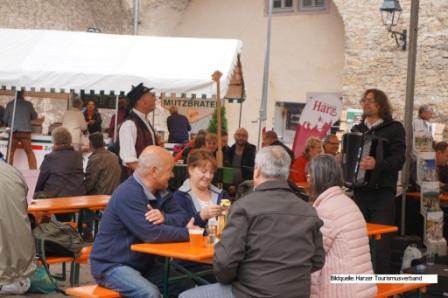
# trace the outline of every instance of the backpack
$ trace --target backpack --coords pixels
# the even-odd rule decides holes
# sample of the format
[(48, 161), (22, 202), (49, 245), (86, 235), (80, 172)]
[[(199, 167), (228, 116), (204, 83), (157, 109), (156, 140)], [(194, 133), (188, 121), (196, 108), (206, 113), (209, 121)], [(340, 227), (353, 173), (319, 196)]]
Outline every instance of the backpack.
[(78, 257), (84, 244), (83, 240), (78, 232), (69, 225), (64, 224), (57, 221), (51, 221), (46, 223), (42, 223), (33, 229), (33, 236), (38, 240), (44, 240), (45, 242), (44, 251), (45, 249), (45, 255), (50, 256), (59, 256)]

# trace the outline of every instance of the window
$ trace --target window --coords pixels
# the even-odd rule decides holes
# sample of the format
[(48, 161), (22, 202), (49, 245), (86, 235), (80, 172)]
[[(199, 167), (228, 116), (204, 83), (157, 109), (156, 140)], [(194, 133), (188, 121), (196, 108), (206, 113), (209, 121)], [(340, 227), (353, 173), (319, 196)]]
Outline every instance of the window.
[(326, 10), (326, 0), (299, 0), (299, 10), (306, 11), (313, 11)]
[(294, 9), (293, 4), (293, 0), (273, 0), (273, 11), (274, 13), (279, 12), (286, 12), (293, 11)]

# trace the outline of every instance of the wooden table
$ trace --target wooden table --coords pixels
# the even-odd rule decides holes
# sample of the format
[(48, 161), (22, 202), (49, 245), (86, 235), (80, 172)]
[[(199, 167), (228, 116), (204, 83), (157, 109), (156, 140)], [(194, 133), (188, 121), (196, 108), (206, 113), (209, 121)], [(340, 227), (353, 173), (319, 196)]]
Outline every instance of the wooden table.
[(40, 212), (45, 213), (64, 213), (77, 212), (81, 209), (87, 209), (100, 210), (105, 208), (110, 199), (111, 195), (91, 195), (87, 196), (81, 196), (65, 197), (42, 199), (32, 200), (28, 207), (28, 213), (36, 213)]
[[(111, 197), (110, 195), (90, 195), (86, 196), (79, 196), (65, 197), (42, 199), (32, 200), (28, 207), (28, 213), (31, 213), (37, 216), (44, 214), (72, 213), (76, 213), (84, 209), (96, 210), (96, 211), (105, 209)], [(83, 216), (81, 211), (78, 217), (78, 232), (83, 233)], [(95, 236), (98, 229), (98, 218), (96, 218), (94, 228)]]
[[(203, 245), (199, 248), (191, 248), (190, 242), (168, 243), (144, 243), (131, 245), (131, 250), (138, 252), (156, 255), (165, 257), (165, 268), (163, 284), (163, 297), (168, 297), (168, 286), (169, 282), (188, 277), (206, 284), (208, 282), (199, 276), (210, 273), (210, 270), (194, 273), (174, 263), (170, 263), (172, 259), (177, 259), (210, 264), (210, 260), (213, 258), (214, 250), (213, 245), (206, 245), (206, 236), (203, 239)], [(177, 269), (181, 271), (184, 275), (180, 277), (169, 278), (170, 266), (175, 265)]]
[[(407, 194), (406, 192), (406, 197), (409, 198), (417, 200), (420, 200), (421, 196), (421, 193), (419, 192), (408, 192)], [(440, 193), (439, 198), (441, 203), (442, 202), (448, 202), (448, 193)]]
[(380, 240), (382, 234), (397, 232), (398, 231), (398, 227), (397, 226), (383, 225), (381, 224), (367, 223), (367, 233), (369, 237), (374, 237), (375, 240)]
[(398, 231), (398, 227), (394, 226), (378, 224), (371, 223), (367, 223), (367, 234), (369, 238), (373, 237), (372, 241), (370, 241), (371, 252), (371, 256), (373, 267), (374, 271), (375, 270), (376, 258), (376, 241), (380, 240), (382, 234), (397, 232)]

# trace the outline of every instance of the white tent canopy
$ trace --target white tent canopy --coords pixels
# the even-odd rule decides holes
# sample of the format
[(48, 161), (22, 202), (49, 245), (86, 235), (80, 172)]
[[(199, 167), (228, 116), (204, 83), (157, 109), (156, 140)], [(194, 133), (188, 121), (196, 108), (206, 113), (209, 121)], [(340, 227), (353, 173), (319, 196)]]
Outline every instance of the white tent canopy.
[(41, 91), (42, 89), (69, 92), (69, 90), (80, 90), (110, 93), (128, 92), (132, 86), (142, 82), (149, 87), (154, 87), (156, 93), (174, 93), (178, 96), (184, 94), (189, 98), (193, 93), (198, 97), (211, 98), (216, 95), (216, 85), (210, 76), (216, 71), (223, 73), (220, 83), (220, 94), (225, 97), (235, 68), (239, 62), (238, 56), (242, 46), (242, 41), (230, 39), (179, 38), (119, 35), (81, 32), (35, 30), (0, 29), (0, 87), (5, 89), (22, 88), (29, 90)]

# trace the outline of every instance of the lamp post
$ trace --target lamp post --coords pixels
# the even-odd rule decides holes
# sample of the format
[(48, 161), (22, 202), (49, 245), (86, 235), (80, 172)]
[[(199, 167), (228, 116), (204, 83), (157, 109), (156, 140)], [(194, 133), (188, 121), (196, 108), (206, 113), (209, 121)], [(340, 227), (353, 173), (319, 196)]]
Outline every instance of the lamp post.
[[(418, 30), (419, 0), (411, 0), (411, 7), (409, 29), (409, 46), (407, 66), (406, 89), (405, 116), (404, 123), (406, 134), (406, 155), (405, 163), (402, 170), (401, 180), (402, 188), (403, 188), (401, 210), (401, 227), (400, 232), (402, 236), (405, 235), (405, 218), (406, 196), (410, 174), (410, 168), (413, 149), (413, 128), (412, 124), (414, 100), (414, 96), (416, 69), (417, 44)], [(399, 4), (398, 0), (384, 0), (384, 3), (380, 10), (381, 10), (382, 14), (387, 14), (382, 19), (388, 21), (384, 24), (389, 26), (388, 30), (394, 34), (391, 28), (397, 22), (399, 17), (398, 12), (401, 12), (401, 8)]]
[(380, 9), (383, 23), (386, 27), (388, 31), (395, 40), (398, 47), (402, 46), (401, 47), (404, 52), (406, 50), (407, 40), (407, 30), (403, 30), (402, 32), (395, 31), (391, 28), (398, 24), (399, 19), (401, 15), (402, 9), (398, 0), (384, 0), (382, 7)]

